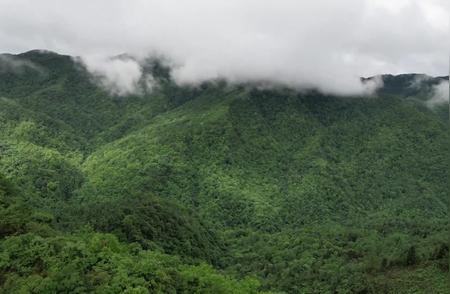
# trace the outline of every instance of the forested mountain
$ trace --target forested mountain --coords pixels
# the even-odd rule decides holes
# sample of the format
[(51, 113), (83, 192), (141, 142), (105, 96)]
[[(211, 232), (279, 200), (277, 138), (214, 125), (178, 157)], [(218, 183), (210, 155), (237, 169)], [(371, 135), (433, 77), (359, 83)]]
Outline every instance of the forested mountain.
[(249, 83), (232, 84), (219, 80), (192, 86), (179, 86), (170, 77), (170, 69), (157, 59), (149, 59), (142, 66), (154, 79), (158, 86), (135, 95), (118, 96), (101, 87), (78, 59), (49, 52), (32, 51), (17, 55), (0, 54), (0, 293), (324, 293), (447, 293), (448, 285), (448, 162), (449, 146), (448, 103), (431, 103), (434, 87), (449, 77), (435, 78), (417, 74), (381, 76), (384, 86), (372, 97), (339, 97), (322, 94), (313, 89), (299, 91), (280, 86), (263, 87)]

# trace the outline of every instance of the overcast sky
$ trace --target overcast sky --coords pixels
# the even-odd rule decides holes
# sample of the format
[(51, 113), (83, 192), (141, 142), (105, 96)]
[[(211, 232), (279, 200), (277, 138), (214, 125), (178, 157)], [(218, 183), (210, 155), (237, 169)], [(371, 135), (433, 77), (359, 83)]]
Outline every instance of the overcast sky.
[[(6, 0), (0, 0), (0, 52), (17, 53), (38, 48), (84, 57), (87, 61), (127, 52), (140, 56), (157, 53), (168, 56), (177, 65), (174, 75), (179, 82), (196, 82), (207, 79), (222, 77), (232, 80), (270, 80), (296, 86), (318, 85), (326, 91), (359, 91), (358, 77), (385, 73), (419, 72), (434, 75), (448, 75), (450, 47), (449, 22), (450, 1), (446, 0), (217, 0)], [(106, 66), (93, 61), (89, 67), (102, 69)], [(120, 70), (120, 64), (114, 64), (115, 70)]]

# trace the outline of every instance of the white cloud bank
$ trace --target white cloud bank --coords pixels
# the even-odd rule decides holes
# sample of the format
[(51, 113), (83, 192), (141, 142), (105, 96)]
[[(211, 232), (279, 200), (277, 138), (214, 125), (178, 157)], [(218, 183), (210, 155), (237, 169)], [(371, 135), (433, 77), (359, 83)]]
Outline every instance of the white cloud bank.
[(138, 94), (140, 91), (139, 81), (141, 80), (143, 74), (140, 65), (135, 61), (131, 59), (119, 58), (112, 58), (101, 56), (86, 56), (82, 60), (86, 67), (94, 76), (94, 78), (98, 80), (102, 86), (108, 90), (113, 94), (121, 96), (131, 94)]
[(104, 63), (106, 57), (126, 52), (142, 58), (150, 54), (162, 54), (173, 60), (176, 65), (173, 74), (179, 83), (195, 83), (214, 78), (225, 78), (231, 81), (270, 81), (296, 87), (318, 87), (321, 91), (342, 94), (364, 94), (370, 90), (359, 82), (359, 77), (387, 73), (420, 72), (436, 75), (447, 75), (449, 66), (449, 1), (443, 0), (272, 0), (88, 0), (39, 0), (0, 0), (0, 51), (19, 52), (37, 48), (42, 48), (73, 55), (81, 55), (92, 72), (102, 73), (105, 85), (110, 85), (118, 95), (135, 91), (140, 70), (133, 60)]

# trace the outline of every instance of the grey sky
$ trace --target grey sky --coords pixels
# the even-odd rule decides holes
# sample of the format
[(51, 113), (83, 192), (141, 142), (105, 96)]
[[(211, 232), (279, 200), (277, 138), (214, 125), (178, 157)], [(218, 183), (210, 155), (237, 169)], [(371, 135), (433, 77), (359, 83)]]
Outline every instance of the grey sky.
[[(338, 92), (357, 92), (362, 90), (357, 77), (385, 73), (419, 72), (434, 75), (448, 75), (449, 65), (449, 0), (291, 0), (145, 0), (63, 0), (0, 0), (0, 51), (16, 53), (38, 48), (51, 50), (60, 53), (83, 56), (86, 61), (98, 60), (90, 64), (90, 68), (108, 70), (106, 66), (97, 61), (105, 57), (126, 52), (140, 56), (156, 53), (166, 55), (177, 65), (174, 75), (179, 82), (195, 82), (218, 77), (225, 77), (231, 80), (270, 80), (294, 86), (318, 86), (325, 91)], [(120, 70), (115, 63), (115, 70)]]

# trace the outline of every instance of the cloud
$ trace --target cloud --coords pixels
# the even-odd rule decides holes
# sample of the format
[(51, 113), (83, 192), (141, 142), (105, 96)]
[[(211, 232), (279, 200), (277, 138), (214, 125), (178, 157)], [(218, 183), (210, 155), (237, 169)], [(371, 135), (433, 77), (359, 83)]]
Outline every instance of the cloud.
[[(36, 48), (44, 48), (58, 52), (83, 56), (89, 67), (99, 71), (104, 70), (107, 83), (112, 80), (123, 86), (118, 91), (133, 89), (138, 71), (131, 61), (107, 63), (113, 70), (106, 70), (95, 62), (91, 65), (89, 56), (95, 55), (105, 57), (125, 53), (129, 53), (140, 58), (156, 54), (164, 55), (176, 65), (172, 74), (179, 83), (196, 83), (213, 78), (225, 78), (231, 81), (269, 81), (296, 87), (316, 87), (325, 92), (341, 94), (363, 94), (368, 92), (367, 85), (361, 84), (359, 77), (388, 73), (422, 72), (432, 75), (448, 74), (449, 53), (449, 3), (445, 0), (319, 0), (309, 1), (287, 0), (136, 0), (132, 1), (118, 0), (65, 1), (49, 0), (0, 0), (0, 51), (18, 52)], [(126, 75), (110, 74), (122, 66), (130, 72)]]
[(122, 96), (132, 94), (141, 94), (143, 91), (152, 89), (154, 84), (154, 79), (148, 74), (144, 74), (140, 64), (138, 61), (130, 57), (125, 56), (113, 57), (93, 56), (91, 55), (82, 57), (81, 61), (93, 75), (95, 80), (99, 82), (104, 88), (114, 95)]
[(423, 75), (416, 75), (413, 80), (409, 83), (408, 87), (415, 90), (420, 90), (424, 88), (425, 87), (430, 87), (428, 86), (427, 86), (427, 82), (431, 81), (434, 78), (432, 77), (427, 75)]
[(30, 69), (38, 72), (43, 73), (43, 70), (35, 64), (15, 57), (15, 56), (11, 55), (7, 55), (3, 54), (5, 55), (0, 55), (0, 73), (9, 72), (20, 73), (28, 69)]
[(427, 101), (427, 105), (430, 107), (434, 107), (438, 105), (447, 104), (449, 103), (449, 81), (447, 80), (443, 80), (437, 85), (433, 86), (432, 91), (432, 98)]

